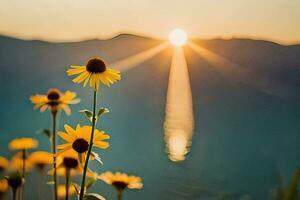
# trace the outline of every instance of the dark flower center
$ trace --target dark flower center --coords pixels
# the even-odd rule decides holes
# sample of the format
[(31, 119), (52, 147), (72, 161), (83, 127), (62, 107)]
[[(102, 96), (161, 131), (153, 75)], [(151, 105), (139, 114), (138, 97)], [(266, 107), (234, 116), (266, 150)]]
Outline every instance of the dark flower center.
[(79, 138), (81, 139), (77, 139), (73, 142), (72, 147), (75, 151), (79, 153), (83, 153), (87, 151), (89, 146), (88, 142), (86, 140)]
[(116, 181), (112, 182), (112, 185), (116, 187), (116, 189), (120, 190), (124, 190), (128, 185), (128, 184), (122, 181)]
[(8, 185), (15, 189), (19, 187), (23, 184), (24, 180), (19, 172), (14, 173), (10, 174), (7, 178)]
[(63, 160), (64, 166), (67, 168), (75, 168), (78, 166), (78, 162), (77, 159), (69, 157), (65, 157)]
[(47, 165), (46, 164), (42, 163), (36, 163), (36, 166), (40, 169), (45, 169), (43, 168)]
[(106, 66), (105, 62), (102, 59), (98, 58), (94, 58), (90, 59), (86, 65), (86, 69), (88, 72), (95, 73), (101, 73), (106, 71)]
[(58, 100), (60, 98), (60, 94), (58, 90), (56, 89), (52, 89), (48, 91), (47, 98), (50, 100)]

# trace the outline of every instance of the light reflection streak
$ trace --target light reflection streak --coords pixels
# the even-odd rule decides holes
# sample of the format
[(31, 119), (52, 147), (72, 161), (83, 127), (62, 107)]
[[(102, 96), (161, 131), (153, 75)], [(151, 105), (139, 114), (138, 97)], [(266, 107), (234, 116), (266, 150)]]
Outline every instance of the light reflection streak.
[(194, 123), (193, 109), (192, 96), (188, 71), (188, 69), (184, 54), (183, 49), (179, 47), (175, 47), (171, 65), (168, 86), (165, 119), (164, 125), (165, 133), (165, 137), (166, 147), (169, 154), (169, 158), (173, 161), (181, 161), (185, 159), (185, 156), (188, 152), (192, 137), (193, 133)]
[(159, 45), (144, 51), (134, 55), (126, 58), (119, 61), (113, 62), (115, 63), (110, 64), (111, 67), (119, 70), (122, 72), (129, 70), (135, 67), (149, 59), (153, 57), (157, 54), (164, 50), (169, 44), (166, 42)]

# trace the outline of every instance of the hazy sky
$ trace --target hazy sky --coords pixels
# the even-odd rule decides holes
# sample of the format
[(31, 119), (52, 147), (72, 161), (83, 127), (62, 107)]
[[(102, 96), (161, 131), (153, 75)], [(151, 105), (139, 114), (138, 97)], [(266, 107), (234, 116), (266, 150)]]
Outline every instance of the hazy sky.
[(300, 42), (300, 0), (126, 0), (20, 0), (0, 0), (0, 33), (25, 38), (36, 38), (50, 40), (80, 40), (86, 38), (104, 38), (109, 37), (120, 32), (127, 32), (145, 34), (152, 36), (166, 37), (171, 29), (179, 27), (185, 30), (189, 35), (203, 38), (220, 37), (251, 37), (267, 39), (287, 43)]

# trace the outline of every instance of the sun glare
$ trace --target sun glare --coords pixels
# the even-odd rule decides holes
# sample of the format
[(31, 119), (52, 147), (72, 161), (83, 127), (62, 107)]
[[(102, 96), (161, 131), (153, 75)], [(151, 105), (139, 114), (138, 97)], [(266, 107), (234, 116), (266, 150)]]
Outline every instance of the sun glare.
[(186, 43), (187, 39), (187, 35), (186, 32), (180, 29), (176, 29), (171, 32), (170, 32), (169, 36), (169, 40), (172, 45), (177, 46), (182, 46)]

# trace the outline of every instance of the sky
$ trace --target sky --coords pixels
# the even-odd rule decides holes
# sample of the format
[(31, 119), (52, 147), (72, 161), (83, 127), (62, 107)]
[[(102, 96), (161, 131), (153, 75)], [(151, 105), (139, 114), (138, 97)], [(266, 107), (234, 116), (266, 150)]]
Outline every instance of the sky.
[(0, 34), (8, 35), (25, 39), (40, 39), (52, 41), (77, 41), (85, 39), (97, 38), (102, 39), (108, 38), (120, 33), (133, 33), (162, 38), (167, 38), (170, 31), (175, 28), (181, 28), (185, 30), (190, 37), (208, 38), (223, 37), (221, 38), (242, 37), (249, 37), (257, 39), (266, 39), (283, 43), (296, 43), (300, 42), (300, 0), (125, 0), (47, 0), (0, 0)]

